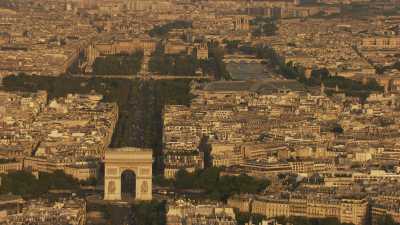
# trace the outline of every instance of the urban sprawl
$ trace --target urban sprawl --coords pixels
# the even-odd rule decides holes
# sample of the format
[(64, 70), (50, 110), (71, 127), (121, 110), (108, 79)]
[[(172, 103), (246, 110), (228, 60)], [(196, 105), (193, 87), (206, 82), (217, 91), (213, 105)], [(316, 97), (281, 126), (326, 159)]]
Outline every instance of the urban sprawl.
[(387, 225), (400, 224), (400, 0), (91, 0), (0, 0), (0, 224), (9, 225), (98, 225), (102, 224), (125, 225), (280, 225), (318, 225), (322, 224)]

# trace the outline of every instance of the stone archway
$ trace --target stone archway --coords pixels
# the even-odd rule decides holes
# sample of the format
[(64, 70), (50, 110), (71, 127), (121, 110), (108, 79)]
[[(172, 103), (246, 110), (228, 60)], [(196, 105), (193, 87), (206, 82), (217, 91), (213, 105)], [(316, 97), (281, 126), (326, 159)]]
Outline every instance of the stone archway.
[(128, 148), (121, 148), (119, 149), (112, 149), (105, 152), (105, 175), (104, 198), (106, 200), (129, 200), (133, 199), (140, 200), (152, 200), (152, 149)]
[(127, 169), (121, 173), (121, 199), (124, 200), (131, 200), (135, 198), (136, 196), (136, 174), (131, 170)]

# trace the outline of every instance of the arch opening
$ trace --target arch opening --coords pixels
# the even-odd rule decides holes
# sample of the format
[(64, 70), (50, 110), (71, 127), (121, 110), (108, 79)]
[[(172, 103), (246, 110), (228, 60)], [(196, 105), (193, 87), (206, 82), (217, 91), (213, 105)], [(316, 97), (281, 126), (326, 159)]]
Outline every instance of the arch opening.
[(122, 200), (131, 200), (135, 199), (136, 195), (136, 174), (131, 170), (126, 170), (122, 172), (121, 177), (121, 196)]

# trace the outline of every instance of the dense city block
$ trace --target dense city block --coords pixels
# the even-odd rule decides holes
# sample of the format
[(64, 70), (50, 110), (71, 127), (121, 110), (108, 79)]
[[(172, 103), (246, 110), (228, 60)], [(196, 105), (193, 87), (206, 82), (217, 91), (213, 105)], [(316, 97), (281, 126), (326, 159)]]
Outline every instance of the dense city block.
[(11, 225), (352, 225), (400, 225), (400, 0), (393, 0), (0, 0), (0, 225)]

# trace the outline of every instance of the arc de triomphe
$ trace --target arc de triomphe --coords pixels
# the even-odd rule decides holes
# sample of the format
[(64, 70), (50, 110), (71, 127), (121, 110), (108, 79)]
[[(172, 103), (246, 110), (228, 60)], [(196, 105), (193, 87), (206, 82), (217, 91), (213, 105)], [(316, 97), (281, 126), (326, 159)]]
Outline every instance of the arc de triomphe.
[[(152, 149), (135, 148), (127, 147), (126, 148), (110, 149), (105, 152), (105, 175), (104, 198), (106, 200), (123, 200), (122, 195), (122, 189), (134, 190), (132, 197), (136, 200), (152, 200)], [(131, 182), (123, 184), (123, 180), (122, 178), (123, 174), (128, 172), (131, 173), (133, 178), (126, 178), (129, 179), (136, 179)], [(133, 187), (123, 187), (127, 185), (133, 185)]]

